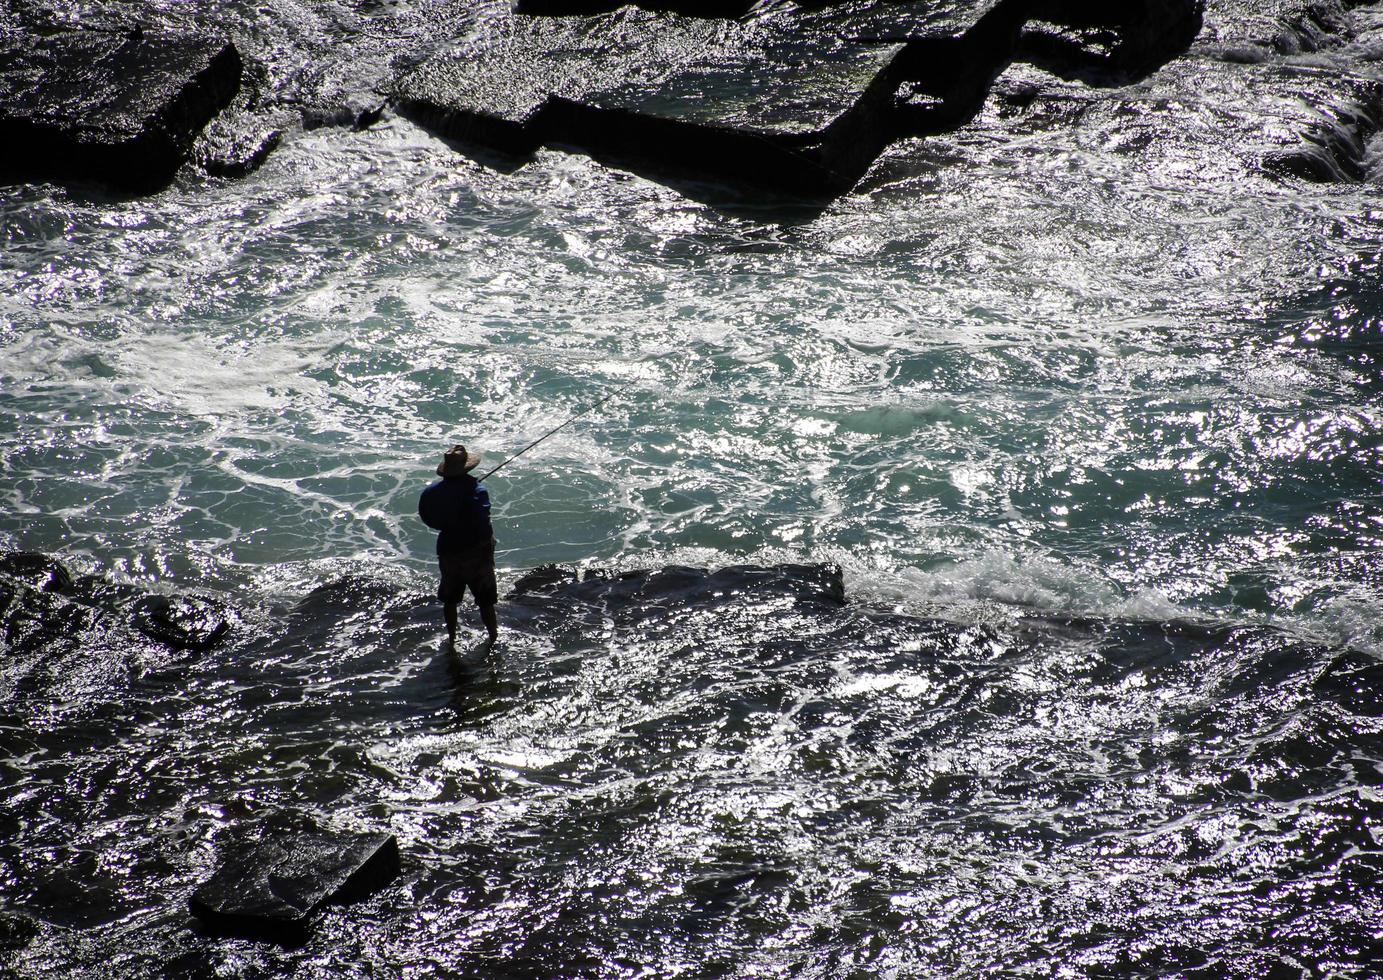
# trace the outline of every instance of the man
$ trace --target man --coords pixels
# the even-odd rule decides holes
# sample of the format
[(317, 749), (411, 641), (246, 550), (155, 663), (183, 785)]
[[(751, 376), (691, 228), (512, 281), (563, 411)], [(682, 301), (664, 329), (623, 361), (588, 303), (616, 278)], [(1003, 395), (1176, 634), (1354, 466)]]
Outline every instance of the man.
[(489, 515), (491, 506), (487, 490), (470, 473), (480, 462), (480, 454), (468, 453), (465, 446), (458, 444), (446, 452), (436, 471), (441, 478), (422, 491), (419, 501), (419, 515), (425, 524), (439, 532), (436, 547), (440, 571), (438, 597), (443, 604), (450, 644), (454, 645), (457, 632), (457, 607), (468, 586), (471, 591), (489, 635), (488, 645), (494, 645), (498, 631), (496, 611), (497, 593), (494, 564), (494, 539)]

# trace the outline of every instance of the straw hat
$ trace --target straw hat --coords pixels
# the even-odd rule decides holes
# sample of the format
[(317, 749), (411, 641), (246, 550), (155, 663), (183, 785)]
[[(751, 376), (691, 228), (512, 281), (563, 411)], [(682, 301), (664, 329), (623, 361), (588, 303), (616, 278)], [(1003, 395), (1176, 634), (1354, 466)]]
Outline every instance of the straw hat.
[(469, 453), (464, 445), (455, 444), (444, 454), (442, 462), (437, 465), (436, 473), (443, 477), (449, 477), (463, 475), (478, 466), (481, 461), (481, 456), (477, 453)]

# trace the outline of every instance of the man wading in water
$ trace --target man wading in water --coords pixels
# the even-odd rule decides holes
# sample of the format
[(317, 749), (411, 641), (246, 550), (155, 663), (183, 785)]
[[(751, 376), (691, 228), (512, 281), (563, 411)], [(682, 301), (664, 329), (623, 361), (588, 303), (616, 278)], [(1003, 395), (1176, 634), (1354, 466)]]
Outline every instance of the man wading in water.
[(489, 515), (491, 506), (487, 491), (469, 472), (480, 463), (480, 455), (469, 453), (463, 445), (457, 444), (445, 453), (436, 471), (441, 478), (422, 491), (419, 501), (419, 515), (425, 524), (439, 532), (436, 548), (440, 570), (438, 597), (443, 603), (450, 644), (454, 645), (457, 632), (457, 606), (468, 586), (471, 591), (489, 635), (487, 646), (493, 646), (498, 632), (496, 611), (497, 593), (494, 564), (494, 539)]

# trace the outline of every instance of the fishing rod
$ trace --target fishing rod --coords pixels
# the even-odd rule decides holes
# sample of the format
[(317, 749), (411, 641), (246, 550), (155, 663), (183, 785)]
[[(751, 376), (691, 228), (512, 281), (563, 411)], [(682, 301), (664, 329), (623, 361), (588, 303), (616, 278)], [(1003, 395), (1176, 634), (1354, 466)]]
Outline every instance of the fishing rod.
[(546, 433), (478, 478), (478, 482), (483, 481), (547, 439), (600, 406), (641, 379), (637, 376), (622, 384), (580, 412)]

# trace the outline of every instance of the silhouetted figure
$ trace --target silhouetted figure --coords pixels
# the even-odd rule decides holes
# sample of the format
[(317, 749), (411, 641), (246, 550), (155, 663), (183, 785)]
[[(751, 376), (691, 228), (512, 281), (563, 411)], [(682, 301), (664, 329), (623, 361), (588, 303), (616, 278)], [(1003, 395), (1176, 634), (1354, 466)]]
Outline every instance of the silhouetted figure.
[(436, 471), (441, 478), (423, 490), (419, 500), (419, 515), (425, 524), (439, 532), (436, 547), (440, 571), (438, 597), (443, 604), (449, 640), (454, 646), (457, 630), (457, 606), (469, 586), (489, 635), (488, 643), (492, 645), (497, 637), (497, 589), (494, 565), (494, 540), (490, 517), (491, 506), (487, 490), (469, 473), (480, 463), (480, 455), (469, 453), (463, 445), (457, 444), (447, 451)]

